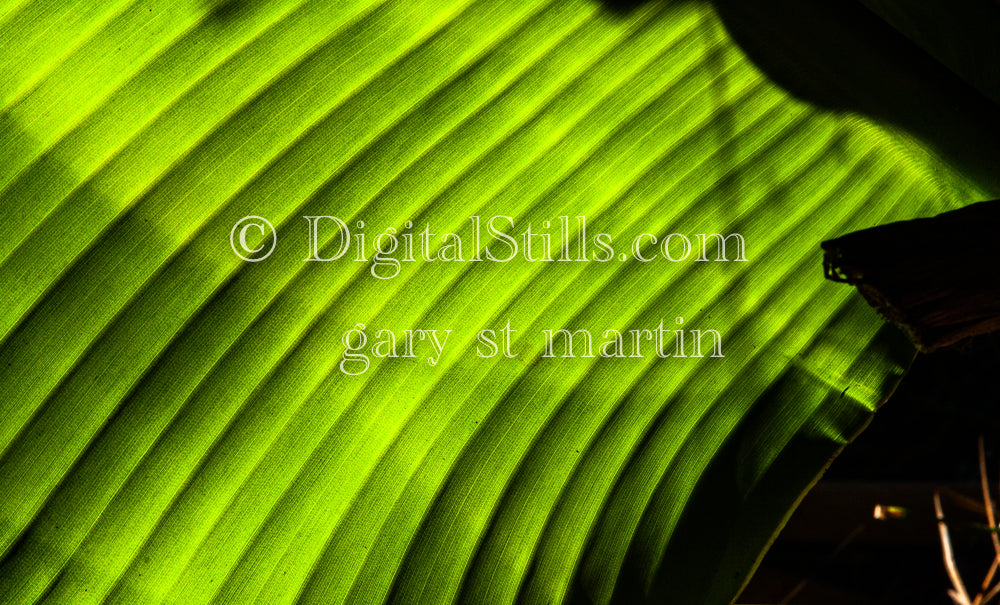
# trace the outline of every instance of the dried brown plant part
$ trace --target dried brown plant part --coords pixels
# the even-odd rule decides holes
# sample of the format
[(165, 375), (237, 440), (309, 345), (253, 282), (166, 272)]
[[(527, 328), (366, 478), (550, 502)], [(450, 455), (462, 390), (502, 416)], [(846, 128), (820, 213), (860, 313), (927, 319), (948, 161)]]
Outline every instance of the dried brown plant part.
[(955, 562), (948, 528), (944, 518), (943, 508), (941, 503), (940, 490), (935, 490), (933, 498), (945, 567), (953, 587), (947, 592), (956, 605), (985, 605), (1000, 593), (1000, 583), (990, 588), (1000, 566), (1000, 537), (997, 533), (998, 527), (996, 520), (996, 514), (990, 490), (986, 461), (984, 440), (981, 436), (978, 441), (978, 455), (980, 482), (983, 502), (982, 507), (986, 517), (994, 550), (994, 557), (981, 585), (979, 592), (971, 600), (966, 590)]
[(978, 440), (978, 453), (980, 482), (983, 495), (983, 502), (987, 520), (990, 530), (990, 535), (994, 548), (995, 555), (990, 567), (982, 582), (980, 591), (973, 600), (972, 605), (983, 605), (990, 595), (995, 595), (997, 588), (990, 592), (990, 585), (1000, 564), (1000, 537), (997, 533), (997, 525), (995, 517), (995, 511), (989, 487), (989, 481), (987, 472), (984, 440), (981, 435)]
[(933, 497), (935, 511), (941, 544), (944, 564), (953, 587), (947, 592), (956, 605), (972, 605), (955, 562), (948, 529), (945, 520), (939, 491), (935, 490)]
[(822, 243), (825, 275), (828, 279), (854, 285), (866, 300), (888, 320), (902, 328), (921, 351), (926, 353), (970, 337), (1000, 330), (1000, 238), (996, 238), (996, 228), (1000, 221), (1000, 200), (973, 204), (932, 217), (894, 222), (850, 233)]
[(989, 586), (1000, 564), (1000, 557), (995, 557), (982, 583), (980, 592), (973, 600), (972, 605), (983, 605), (1000, 591), (1000, 583), (991, 590), (989, 590)]
[(1000, 584), (996, 584), (988, 593), (987, 592), (980, 603), (984, 605), (999, 594), (1000, 594)]

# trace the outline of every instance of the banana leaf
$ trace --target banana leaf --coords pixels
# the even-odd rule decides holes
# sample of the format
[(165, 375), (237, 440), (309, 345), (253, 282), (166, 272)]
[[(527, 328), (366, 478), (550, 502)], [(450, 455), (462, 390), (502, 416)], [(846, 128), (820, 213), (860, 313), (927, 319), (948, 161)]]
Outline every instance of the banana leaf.
[[(857, 85), (838, 72), (762, 61), (755, 40), (789, 41), (784, 59), (804, 62), (802, 31), (726, 3), (651, 2), (630, 6), (584, 0), (384, 0), (128, 1), (0, 0), (0, 603), (398, 603), (731, 603), (799, 498), (891, 393), (914, 350), (850, 289), (823, 280), (821, 242), (851, 230), (956, 208), (996, 191), (987, 154), (950, 152), (988, 147), (984, 105), (971, 90), (909, 76), (924, 69), (917, 48), (869, 57), (849, 44), (834, 48), (869, 77)], [(872, 110), (868, 83), (930, 95), (901, 120)], [(787, 85), (788, 72), (856, 95), (861, 105), (831, 106)]]

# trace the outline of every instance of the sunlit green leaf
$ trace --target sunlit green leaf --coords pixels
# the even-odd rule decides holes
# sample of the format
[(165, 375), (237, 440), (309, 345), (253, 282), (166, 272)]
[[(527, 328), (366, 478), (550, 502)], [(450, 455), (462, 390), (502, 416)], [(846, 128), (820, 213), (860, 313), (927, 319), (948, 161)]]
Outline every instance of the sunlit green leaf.
[[(913, 352), (850, 290), (823, 280), (818, 242), (854, 229), (951, 208), (981, 196), (977, 186), (897, 127), (857, 113), (819, 108), (784, 91), (746, 57), (710, 4), (656, 1), (625, 11), (586, 0), (423, 1), (73, 2), (0, 0), (0, 415), (0, 600), (6, 603), (285, 603), (642, 601), (726, 603), (734, 598), (795, 501), (891, 391)], [(599, 344), (606, 330), (656, 330), (661, 321), (668, 333), (686, 329), (685, 357), (659, 357), (649, 341), (623, 358), (545, 358), (543, 330), (588, 329)], [(605, 261), (470, 260), (504, 248), (484, 230), (493, 215), (549, 234), (554, 257), (607, 233), (616, 253)], [(345, 333), (361, 323), (372, 346), (379, 330), (451, 330), (438, 356), (428, 338), (414, 340), (414, 357), (371, 358), (364, 373), (345, 374)], [(413, 259), (389, 280), (371, 258), (374, 237), (390, 228), (419, 237), (426, 224), (435, 235), (427, 254), (440, 254), (444, 232), (461, 237), (463, 261)], [(747, 262), (698, 261), (638, 260), (671, 234), (742, 234)], [(356, 262), (354, 248), (337, 261), (309, 263), (309, 216), (335, 216), (366, 237), (367, 262)], [(231, 230), (245, 216), (263, 216), (278, 229), (273, 255), (245, 263), (231, 249)], [(510, 323), (512, 356), (479, 357), (477, 334)], [(724, 357), (693, 357), (693, 330), (718, 330)], [(328, 219), (319, 231), (322, 256), (333, 256), (341, 242)], [(482, 239), (474, 240), (474, 216), (482, 217)], [(248, 247), (268, 244), (250, 229)]]

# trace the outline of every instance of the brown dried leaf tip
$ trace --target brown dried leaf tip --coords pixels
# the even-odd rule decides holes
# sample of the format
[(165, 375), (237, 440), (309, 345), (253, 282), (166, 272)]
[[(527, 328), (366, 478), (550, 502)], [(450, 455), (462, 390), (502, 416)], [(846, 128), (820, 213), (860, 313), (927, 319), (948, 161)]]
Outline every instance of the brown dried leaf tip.
[(825, 277), (834, 281), (855, 285), (868, 302), (887, 319), (903, 328), (922, 352), (929, 352), (971, 336), (1000, 330), (1000, 200), (978, 203), (933, 217), (896, 222), (851, 233), (823, 243)]

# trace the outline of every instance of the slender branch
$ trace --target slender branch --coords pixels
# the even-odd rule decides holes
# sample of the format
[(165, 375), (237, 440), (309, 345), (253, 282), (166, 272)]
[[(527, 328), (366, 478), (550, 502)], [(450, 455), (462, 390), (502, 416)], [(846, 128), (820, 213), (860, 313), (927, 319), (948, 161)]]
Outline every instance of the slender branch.
[(955, 563), (948, 530), (944, 520), (944, 516), (940, 498), (940, 492), (935, 490), (933, 497), (936, 516), (938, 520), (938, 526), (941, 543), (944, 562), (947, 572), (954, 588), (949, 594), (957, 605), (972, 605)]
[(985, 595), (981, 602), (982, 605), (986, 605), (986, 603), (995, 597), (1000, 593), (1000, 584), (996, 584), (990, 592)]
[(990, 536), (994, 547), (995, 555), (991, 565), (981, 584), (981, 589), (972, 602), (972, 605), (983, 605), (987, 597), (983, 595), (996, 594), (988, 592), (1000, 562), (1000, 537), (997, 533), (997, 525), (995, 517), (995, 511), (990, 492), (986, 463), (984, 439), (981, 435), (978, 440), (978, 456), (980, 480), (986, 517), (990, 530)]
[(980, 436), (978, 442), (979, 465), (981, 486), (983, 493), (983, 498), (987, 520), (990, 528), (990, 534), (996, 555), (1000, 558), (1000, 536), (996, 533), (997, 526), (994, 508), (990, 493), (986, 465), (984, 439)]
[[(994, 576), (1000, 564), (1000, 555), (996, 555), (993, 560), (989, 569), (981, 585), (980, 591), (972, 601), (972, 605), (983, 605), (987, 599), (983, 594), (987, 595)], [(1000, 588), (1000, 584), (998, 584), (994, 590)]]

